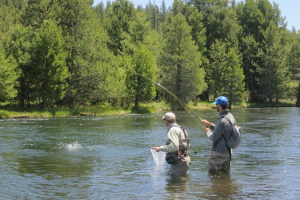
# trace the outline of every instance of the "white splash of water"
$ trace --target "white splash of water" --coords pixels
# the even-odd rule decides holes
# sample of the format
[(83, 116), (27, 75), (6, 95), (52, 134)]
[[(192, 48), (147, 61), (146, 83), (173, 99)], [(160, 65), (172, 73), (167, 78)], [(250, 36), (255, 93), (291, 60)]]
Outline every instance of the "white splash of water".
[(66, 149), (69, 151), (72, 151), (77, 150), (82, 148), (81, 144), (79, 144), (76, 140), (76, 142), (69, 144), (66, 145)]
[(155, 149), (150, 148), (151, 153), (154, 161), (156, 165), (163, 165), (165, 161), (165, 159), (166, 153), (164, 152), (156, 152)]

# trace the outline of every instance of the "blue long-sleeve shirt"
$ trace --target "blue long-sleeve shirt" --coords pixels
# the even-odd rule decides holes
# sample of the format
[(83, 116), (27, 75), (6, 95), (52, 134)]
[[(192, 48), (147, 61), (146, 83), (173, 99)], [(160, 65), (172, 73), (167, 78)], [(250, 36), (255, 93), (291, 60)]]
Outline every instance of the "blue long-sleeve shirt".
[(213, 125), (210, 127), (211, 131), (209, 132), (208, 133), (208, 138), (213, 141), (212, 150), (213, 151), (219, 152), (222, 153), (228, 152), (223, 135), (224, 135), (227, 141), (229, 140), (230, 134), (232, 130), (232, 126), (229, 122), (229, 121), (233, 124), (237, 123), (236, 122), (234, 116), (227, 110), (226, 110), (219, 113), (220, 116), (219, 119), (215, 125)]

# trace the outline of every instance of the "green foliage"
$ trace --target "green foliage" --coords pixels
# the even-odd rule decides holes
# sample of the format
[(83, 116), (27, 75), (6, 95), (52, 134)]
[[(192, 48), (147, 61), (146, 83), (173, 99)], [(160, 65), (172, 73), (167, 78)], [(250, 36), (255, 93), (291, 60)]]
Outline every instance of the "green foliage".
[(115, 55), (119, 55), (123, 50), (122, 48), (122, 44), (121, 44), (124, 39), (125, 34), (129, 32), (129, 27), (130, 21), (134, 20), (136, 16), (135, 15), (136, 12), (134, 8), (134, 5), (127, 0), (118, 0), (114, 2), (113, 2), (111, 6), (108, 9), (105, 20), (105, 27), (108, 33), (110, 40), (108, 41), (109, 47), (114, 53)]
[(156, 92), (155, 91), (155, 86), (157, 66), (154, 57), (150, 51), (144, 46), (140, 45), (135, 51), (133, 55), (132, 64), (132, 68), (127, 76), (127, 87), (130, 95), (134, 100), (135, 108), (139, 108), (139, 102), (146, 102), (152, 100), (155, 96)]
[(262, 57), (263, 63), (258, 69), (261, 77), (259, 80), (261, 95), (264, 102), (268, 100), (271, 104), (274, 100), (278, 101), (278, 100), (287, 96), (287, 92), (290, 90), (289, 85), (290, 81), (291, 81), (287, 63), (287, 52), (283, 37), (283, 32), (279, 29), (278, 29), (274, 23), (271, 23), (265, 33), (265, 40), (264, 40)]
[(103, 3), (101, 2), (95, 6), (94, 9), (98, 18), (102, 21), (104, 20), (105, 16), (105, 8)]
[(210, 54), (210, 59), (211, 61), (206, 70), (207, 72), (207, 76), (209, 87), (209, 94), (214, 99), (218, 96), (223, 95), (229, 97), (231, 104), (237, 104), (243, 102), (245, 98), (245, 87), (243, 70), (242, 70), (239, 57), (235, 49), (227, 46), (224, 42), (217, 41), (212, 47)]
[(289, 36), (289, 48), (290, 50), (288, 54), (288, 59), (287, 61), (292, 75), (292, 79), (296, 80), (300, 80), (300, 34), (295, 32), (291, 32), (288, 36)]
[(297, 99), (296, 106), (300, 107), (300, 80), (299, 82), (298, 90)]
[(161, 22), (160, 17), (160, 11), (157, 5), (153, 4), (150, 2), (149, 1), (148, 5), (147, 5), (145, 10), (147, 14), (148, 18), (151, 23), (152, 28), (156, 30), (159, 30), (159, 26)]
[(266, 0), (260, 0), (256, 1), (252, 0), (248, 0), (237, 5), (238, 20), (243, 28), (240, 40), (240, 50), (242, 54), (243, 65), (246, 77), (246, 85), (250, 93), (250, 101), (271, 102), (274, 100), (278, 101), (281, 98), (286, 97), (290, 90), (288, 82), (290, 81), (289, 72), (287, 68), (287, 55), (288, 51), (287, 44), (282, 26), (284, 26), (284, 22), (281, 16), (277, 4), (272, 4)]
[[(68, 86), (64, 102), (70, 105), (79, 104), (87, 105), (94, 104), (113, 98), (118, 98), (118, 94), (122, 93), (118, 90), (124, 87), (115, 87), (112, 91), (112, 89), (115, 84), (113, 79), (119, 80), (123, 75), (119, 73), (120, 69), (116, 69), (118, 62), (108, 48), (107, 45), (109, 38), (106, 31), (97, 17), (91, 6), (91, 1), (79, 0), (65, 0), (63, 1), (54, 1), (52, 11), (60, 26), (62, 27), (65, 38), (65, 47), (68, 52), (67, 63), (68, 69), (70, 73), (70, 77), (68, 80)], [(121, 79), (119, 83), (125, 83)]]
[(2, 0), (0, 6), (0, 101), (7, 103), (17, 103), (22, 107), (38, 105), (48, 107), (63, 105), (73, 106), (80, 105), (86, 106), (104, 104), (127, 107), (134, 103), (139, 112), (150, 110), (139, 106), (145, 102), (165, 99), (173, 104), (177, 99), (154, 85), (157, 80), (164, 86), (185, 102), (193, 101), (197, 98), (204, 100), (220, 95), (227, 95), (232, 103), (237, 104), (244, 101), (247, 93), (247, 100), (251, 102), (272, 103), (287, 99), (296, 100), (295, 83), (300, 77), (300, 44), (299, 33), (295, 30), (289, 31), (277, 5), (267, 0), (247, 0), (238, 2), (226, 0), (175, 0), (171, 8), (167, 10), (164, 0), (160, 8), (151, 2), (144, 8), (140, 7), (136, 8), (129, 0), (117, 0), (104, 6), (103, 2), (93, 7), (93, 0)]
[(61, 30), (52, 20), (43, 22), (40, 29), (32, 30), (32, 27), (24, 28), (26, 27), (21, 27), (16, 30), (12, 36), (8, 51), (15, 59), (20, 69), (20, 74), (18, 87), (19, 93), (19, 99), (22, 105), (37, 101), (40, 105), (50, 106), (62, 99), (66, 85), (65, 79), (68, 77), (68, 72), (66, 66), (66, 53), (64, 50), (64, 42)]
[(0, 101), (4, 101), (11, 100), (17, 95), (17, 91), (15, 88), (15, 81), (17, 80), (16, 65), (11, 59), (7, 59), (4, 54), (2, 49), (1, 51), (0, 49)]
[(66, 65), (66, 61), (67, 53), (64, 48), (64, 42), (61, 28), (56, 25), (54, 21), (50, 20), (45, 20), (41, 26), (41, 28), (37, 30), (32, 42), (32, 52), (31, 61), (28, 68), (26, 72), (22, 72), (32, 75), (30, 76), (28, 81), (31, 85), (32, 92), (34, 96), (32, 94), (31, 100), (33, 101), (37, 100), (42, 106), (53, 106), (57, 102), (63, 99), (65, 91), (67, 84), (66, 79), (70, 76)]
[(43, 20), (46, 19), (47, 11), (48, 0), (28, 0), (27, 5), (21, 15), (21, 23), (25, 26), (32, 26), (35, 30), (35, 28), (39, 28), (43, 23)]
[[(155, 88), (156, 74), (157, 70), (156, 57), (154, 52), (159, 53), (159, 45), (157, 45), (156, 40), (150, 35), (154, 33), (151, 30), (151, 26), (146, 17), (142, 12), (136, 13), (137, 18), (129, 23), (128, 33), (126, 33), (125, 38), (122, 42), (123, 57), (127, 57), (130, 61), (130, 63), (127, 67), (127, 75), (126, 80), (127, 92), (129, 97), (134, 103), (135, 109), (139, 109), (139, 102), (146, 102), (152, 100), (156, 93)], [(148, 47), (147, 49), (146, 44)]]
[(167, 88), (183, 101), (187, 102), (194, 98), (198, 95), (202, 93), (206, 88), (206, 84), (204, 80), (204, 70), (201, 66), (201, 55), (198, 51), (197, 47), (193, 41), (191, 35), (191, 27), (187, 23), (184, 16), (182, 14), (178, 14), (175, 16), (168, 18), (168, 24), (165, 25), (164, 30), (165, 45), (163, 49), (163, 53), (161, 59), (161, 80), (163, 84)]

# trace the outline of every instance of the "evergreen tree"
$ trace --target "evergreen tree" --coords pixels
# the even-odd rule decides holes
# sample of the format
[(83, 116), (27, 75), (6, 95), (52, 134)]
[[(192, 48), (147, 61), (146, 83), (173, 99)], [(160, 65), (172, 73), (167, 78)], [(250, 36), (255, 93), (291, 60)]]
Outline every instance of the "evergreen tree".
[(126, 80), (127, 90), (131, 100), (132, 98), (135, 105), (135, 109), (138, 109), (140, 102), (145, 102), (153, 99), (155, 95), (155, 85), (157, 68), (156, 59), (157, 58), (155, 50), (159, 52), (159, 48), (157, 45), (155, 40), (151, 36), (153, 35), (153, 31), (151, 31), (151, 25), (144, 14), (141, 12), (137, 12), (137, 18), (129, 23), (129, 31), (125, 39), (122, 44), (124, 45), (124, 52), (123, 56), (130, 56), (132, 64), (129, 66)]
[(160, 8), (160, 22), (163, 23), (164, 23), (167, 15), (167, 9), (165, 3), (165, 1), (163, 0), (162, 3), (161, 7)]
[(94, 9), (98, 18), (102, 21), (104, 20), (105, 16), (105, 11), (106, 13), (104, 5), (101, 1), (100, 3), (95, 6)]
[(20, 10), (15, 7), (14, 8), (14, 3), (7, 1), (6, 3), (2, 2), (0, 2), (0, 40), (3, 41), (4, 39), (8, 39), (5, 37), (9, 37), (9, 34), (11, 34), (13, 28), (18, 24), (19, 24), (20, 14)]
[(155, 60), (154, 56), (152, 54), (144, 45), (140, 45), (139, 47), (135, 49), (132, 62), (132, 69), (129, 73), (127, 77), (127, 85), (129, 92), (129, 94), (133, 97), (135, 110), (139, 108), (139, 102), (146, 102), (152, 100), (155, 96), (156, 92), (155, 91), (155, 86), (157, 66)]
[[(65, 39), (65, 47), (68, 52), (67, 64), (70, 74), (66, 96), (64, 102), (70, 105), (79, 104), (85, 104), (98, 103), (112, 98), (116, 98), (117, 94), (122, 94), (117, 89), (122, 87), (116, 87), (116, 90), (111, 90), (113, 84), (117, 84), (110, 80), (113, 76), (117, 80), (122, 77), (121, 72), (115, 67), (117, 62), (107, 47), (108, 37), (106, 32), (98, 19), (92, 7), (92, 1), (78, 0), (53, 0), (50, 14), (54, 16), (58, 23), (62, 28)], [(122, 83), (122, 80), (116, 83)]]
[(286, 45), (283, 38), (283, 32), (278, 28), (277, 28), (275, 24), (271, 23), (265, 33), (265, 39), (263, 45), (263, 51), (262, 56), (263, 64), (259, 66), (258, 71), (259, 69), (260, 76), (259, 83), (262, 100), (271, 103), (275, 100), (277, 101), (282, 98), (286, 97), (287, 93), (290, 90), (289, 85), (290, 81), (291, 81), (287, 63), (287, 52)]
[(207, 68), (207, 77), (209, 89), (209, 94), (214, 100), (218, 96), (223, 95), (228, 96), (230, 100), (231, 104), (235, 104), (243, 102), (245, 97), (244, 75), (240, 64), (240, 60), (238, 55), (235, 49), (227, 46), (224, 42), (217, 41), (212, 47), (210, 54), (210, 59), (211, 61)]
[[(272, 4), (266, 0), (247, 0), (238, 4), (237, 11), (238, 19), (242, 27), (242, 33), (240, 39), (240, 50), (242, 55), (243, 65), (246, 77), (246, 85), (249, 90), (250, 96), (250, 101), (257, 102), (265, 101), (269, 100), (271, 103), (274, 95), (275, 90), (282, 90), (283, 88), (287, 89), (287, 85), (285, 81), (279, 86), (277, 82), (272, 82), (271, 79), (281, 79), (278, 77), (285, 76), (288, 78), (285, 67), (278, 67), (283, 66), (281, 63), (286, 62), (286, 51), (287, 49), (283, 37), (272, 35), (271, 30), (281, 32), (277, 34), (282, 34), (282, 28), (278, 28), (284, 25), (284, 21), (280, 16), (280, 12), (276, 4)], [(281, 58), (276, 61), (272, 56), (276, 54), (274, 50), (270, 49), (272, 45), (282, 45), (282, 49), (279, 49), (283, 55), (279, 56)], [(272, 94), (267, 95), (266, 91), (268, 87), (271, 91), (267, 91)], [(275, 71), (280, 70), (280, 75), (277, 76)], [(274, 42), (275, 37), (281, 41)], [(283, 93), (281, 97), (285, 96)], [(271, 70), (269, 74), (268, 70)], [(274, 75), (278, 78), (272, 76)]]
[(300, 107), (300, 82), (299, 80), (298, 92), (296, 106), (299, 107)]
[(262, 63), (261, 59), (262, 57), (262, 52), (259, 46), (261, 46), (255, 40), (253, 36), (250, 35), (243, 38), (241, 38), (240, 47), (242, 56), (242, 63), (245, 76), (245, 89), (249, 91), (250, 95), (248, 101), (253, 102), (257, 101), (260, 93), (258, 80), (260, 79), (260, 74), (258, 70), (257, 70), (260, 63)]
[(203, 11), (208, 8), (213, 7), (217, 7), (215, 6), (222, 7), (227, 7), (228, 5), (228, 0), (188, 0), (187, 2), (190, 4), (194, 5), (196, 8), (202, 11)]
[(108, 8), (107, 14), (105, 20), (105, 27), (109, 36), (108, 47), (113, 51), (114, 55), (119, 55), (123, 52), (122, 45), (122, 41), (124, 40), (124, 36), (129, 32), (129, 23), (134, 20), (136, 16), (135, 14), (136, 12), (134, 8), (134, 5), (127, 0), (118, 0), (114, 2), (113, 2), (111, 6)]
[(31, 80), (33, 76), (28, 69), (32, 68), (30, 65), (32, 57), (31, 55), (32, 49), (32, 40), (34, 37), (34, 32), (31, 27), (17, 26), (12, 33), (8, 42), (5, 46), (6, 54), (12, 57), (17, 65), (17, 69), (20, 74), (17, 81), (16, 87), (18, 91), (17, 99), (19, 103), (22, 108), (30, 104), (31, 101), (30, 94), (32, 94), (30, 85), (31, 85), (29, 81)]
[(18, 75), (16, 71), (16, 65), (10, 58), (6, 58), (5, 54), (4, 53), (2, 48), (0, 51), (0, 101), (7, 101), (11, 100), (17, 95), (17, 91), (15, 88), (15, 83), (18, 77)]
[(146, 5), (146, 9), (145, 10), (148, 16), (148, 18), (151, 23), (153, 29), (158, 30), (159, 28), (160, 18), (159, 20), (160, 15), (160, 11), (157, 5), (153, 4), (150, 1), (148, 5)]
[(169, 23), (165, 25), (163, 33), (164, 33), (165, 43), (161, 59), (161, 80), (164, 86), (174, 93), (178, 97), (182, 100), (186, 102), (190, 101), (198, 95), (202, 93), (206, 88), (206, 84), (204, 80), (204, 70), (201, 66), (201, 54), (198, 52), (197, 47), (192, 39), (191, 34), (191, 27), (187, 23), (184, 16), (180, 13), (175, 16), (170, 16), (167, 21)]
[(19, 11), (23, 9), (26, 4), (27, 0), (2, 0), (0, 3), (1, 7), (0, 5), (1, 8), (2, 6), (7, 8), (11, 8), (13, 10), (9, 10), (12, 11), (14, 12), (15, 9)]
[(62, 99), (66, 85), (65, 79), (67, 78), (68, 74), (66, 66), (66, 53), (64, 49), (64, 42), (61, 29), (51, 20), (45, 20), (40, 29), (33, 30), (31, 27), (19, 27), (13, 34), (8, 48), (8, 53), (14, 57), (20, 71), (20, 76), (18, 80), (19, 82), (17, 86), (19, 93), (18, 97), (21, 107), (29, 106), (31, 103), (36, 102), (43, 106), (53, 106), (57, 101)]
[(202, 24), (203, 19), (203, 15), (197, 10), (192, 8), (192, 10), (190, 15), (188, 18), (188, 24), (192, 27), (191, 34), (193, 39), (198, 47), (199, 52), (203, 53), (202, 54), (206, 52), (206, 29), (203, 23)]
[(49, 3), (48, 0), (28, 0), (28, 1), (24, 10), (24, 12), (22, 12), (21, 21), (21, 23), (25, 26), (30, 26), (34, 28), (38, 28), (42, 25), (43, 21), (43, 20), (47, 18), (47, 12)]
[(200, 53), (204, 53), (206, 50), (206, 28), (205, 28), (203, 23), (204, 17), (201, 11), (200, 13), (196, 8), (191, 6), (184, 3), (180, 0), (175, 0), (173, 4), (172, 11), (172, 13), (174, 16), (180, 13), (185, 17), (188, 24), (192, 28), (191, 31), (192, 38), (195, 42), (199, 49)]
[(290, 50), (288, 54), (288, 65), (289, 65), (293, 80), (300, 80), (300, 34), (295, 31), (288, 33), (289, 45), (290, 46), (289, 48)]
[(220, 40), (226, 42), (231, 46), (233, 47), (237, 47), (238, 43), (238, 37), (240, 33), (241, 29), (240, 25), (238, 23), (236, 13), (234, 9), (230, 8), (214, 7), (210, 7), (212, 8), (207, 8), (204, 15), (204, 24), (206, 28), (206, 33), (207, 37), (206, 46), (208, 50), (210, 49), (211, 45), (215, 43), (216, 40)]
[(62, 34), (62, 30), (58, 27), (54, 21), (50, 20), (45, 20), (41, 26), (41, 28), (37, 30), (32, 42), (31, 60), (29, 66), (26, 70), (29, 70), (25, 73), (31, 74), (28, 81), (31, 85), (32, 95), (31, 100), (37, 100), (41, 106), (52, 106), (59, 101), (63, 99), (65, 91), (67, 84), (66, 79), (68, 78), (69, 74), (66, 64), (67, 53), (64, 48), (64, 40)]

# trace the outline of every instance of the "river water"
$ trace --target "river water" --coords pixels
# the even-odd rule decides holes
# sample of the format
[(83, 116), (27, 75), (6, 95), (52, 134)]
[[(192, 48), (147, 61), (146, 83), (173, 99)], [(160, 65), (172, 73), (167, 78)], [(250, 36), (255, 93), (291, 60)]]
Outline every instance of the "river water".
[[(270, 199), (274, 200), (289, 199), (298, 199), (300, 195), (300, 108), (266, 108), (262, 109), (245, 109), (232, 111), (243, 130), (243, 139), (239, 148), (234, 151), (230, 177), (209, 177), (207, 159), (212, 144), (204, 133), (200, 124), (186, 112), (176, 112), (179, 123), (188, 130), (191, 140), (191, 156), (192, 162), (188, 175), (179, 179), (173, 179), (167, 175), (168, 164), (156, 165), (149, 150), (151, 146), (165, 144), (166, 132), (161, 119), (162, 114), (151, 114), (99, 117), (83, 117), (65, 118), (1, 120), (0, 131), (0, 199), (136, 199)], [(213, 110), (197, 112), (198, 116), (206, 119), (215, 122), (219, 114)]]

